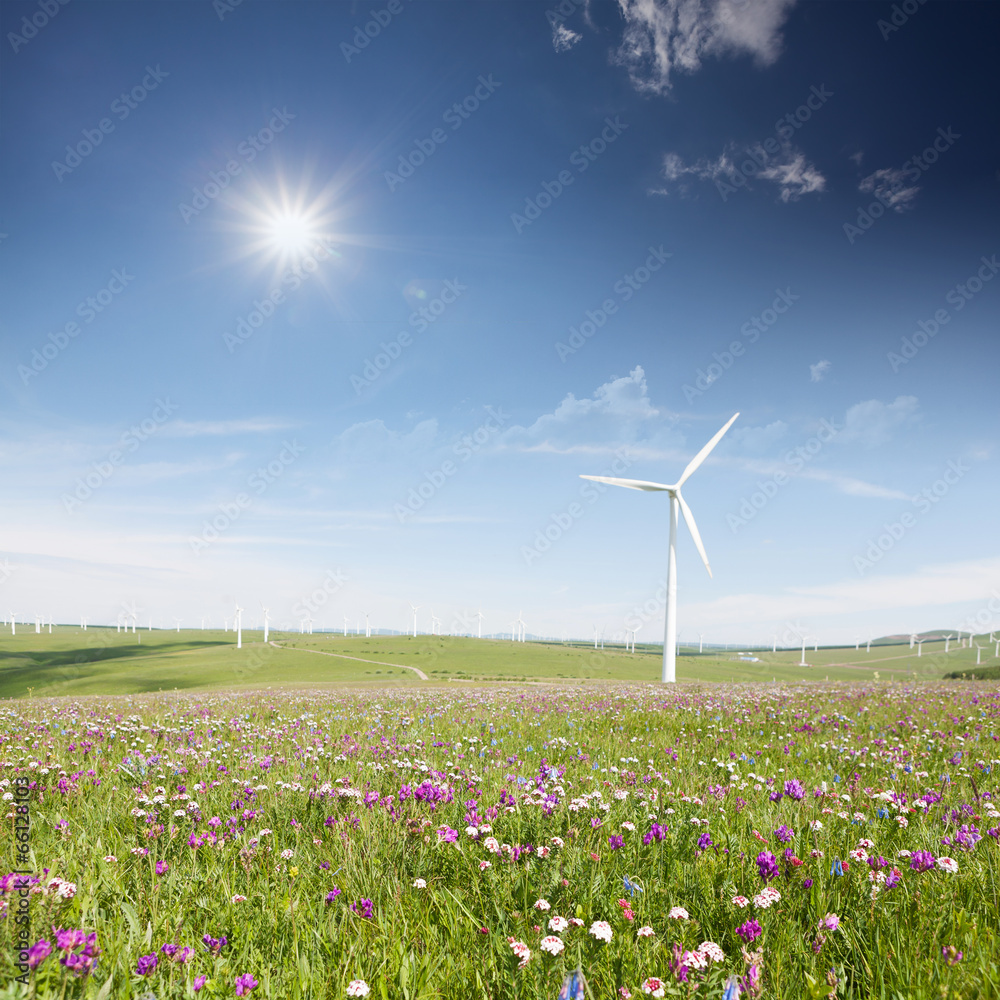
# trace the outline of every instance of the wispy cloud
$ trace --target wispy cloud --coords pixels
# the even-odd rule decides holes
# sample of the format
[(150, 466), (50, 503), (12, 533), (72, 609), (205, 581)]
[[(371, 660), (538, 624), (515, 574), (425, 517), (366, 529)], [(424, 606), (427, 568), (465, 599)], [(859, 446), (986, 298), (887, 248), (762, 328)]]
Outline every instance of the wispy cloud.
[[(780, 199), (785, 202), (796, 201), (803, 195), (825, 190), (826, 180), (818, 168), (807, 160), (804, 154), (786, 142), (776, 154), (768, 154), (760, 144), (742, 150), (733, 143), (716, 159), (704, 159), (688, 164), (675, 152), (664, 154), (662, 174), (666, 181), (676, 184), (681, 193), (688, 191), (686, 177), (712, 181), (732, 187), (749, 186), (753, 180), (763, 180), (778, 184)], [(670, 189), (660, 189), (653, 193), (670, 194)]]
[(192, 421), (176, 420), (165, 424), (160, 432), (163, 436), (176, 437), (224, 436), (265, 433), (289, 429), (295, 426), (293, 422), (266, 418), (250, 418), (244, 419), (217, 421)]
[(564, 24), (556, 24), (553, 28), (553, 46), (556, 52), (563, 52), (568, 51), (572, 48), (582, 39), (582, 35), (579, 33), (567, 28)]
[(776, 61), (781, 49), (781, 29), (795, 0), (617, 0), (626, 25), (621, 44), (615, 55), (616, 61), (627, 69), (633, 85), (641, 92), (665, 94), (672, 89), (672, 75), (678, 71), (692, 73), (698, 70), (704, 57), (749, 54), (760, 65), (767, 65)]
[(883, 168), (876, 171), (861, 180), (859, 184), (859, 190), (874, 195), (899, 214), (910, 208), (920, 188), (915, 185), (905, 186), (904, 182), (909, 174), (906, 170), (892, 168)]
[(868, 447), (874, 447), (887, 443), (892, 437), (896, 429), (913, 424), (918, 418), (919, 400), (913, 396), (898, 396), (891, 404), (874, 399), (855, 404), (846, 411), (844, 428), (838, 434), (836, 440), (840, 443), (858, 442)]
[(828, 371), (832, 368), (832, 364), (829, 360), (823, 359), (809, 366), (810, 370), (810, 381), (814, 382), (818, 382), (822, 381)]

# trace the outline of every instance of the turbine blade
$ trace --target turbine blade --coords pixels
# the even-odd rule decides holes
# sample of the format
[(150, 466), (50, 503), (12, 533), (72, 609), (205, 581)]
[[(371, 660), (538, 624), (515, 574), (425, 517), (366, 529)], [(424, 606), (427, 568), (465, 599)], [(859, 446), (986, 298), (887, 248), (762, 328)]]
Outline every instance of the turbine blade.
[(579, 477), (591, 480), (632, 489), (646, 491), (669, 491), (673, 488), (664, 484), (644, 481), (597, 476), (582, 475)]
[(712, 438), (699, 452), (691, 461), (685, 469), (676, 484), (676, 488), (680, 488), (693, 472), (697, 469), (738, 417), (740, 412), (737, 412)]
[(698, 551), (711, 578), (712, 572), (709, 563), (708, 558), (690, 508), (679, 492), (676, 495), (686, 524), (692, 536)]

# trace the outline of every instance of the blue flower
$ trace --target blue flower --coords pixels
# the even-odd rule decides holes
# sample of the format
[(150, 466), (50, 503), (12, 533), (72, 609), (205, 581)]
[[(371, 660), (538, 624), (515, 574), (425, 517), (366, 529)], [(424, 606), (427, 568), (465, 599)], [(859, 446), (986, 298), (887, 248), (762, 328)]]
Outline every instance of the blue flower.
[(831, 877), (836, 876), (843, 876), (844, 872), (843, 871), (842, 863), (840, 859), (835, 859), (831, 864), (831, 869), (830, 873)]
[(630, 892), (630, 896), (634, 896), (635, 892), (637, 891), (641, 893), (645, 890), (630, 879), (627, 875), (623, 877), (624, 888)]
[(722, 1000), (738, 1000), (740, 993), (738, 982), (736, 976), (730, 976), (726, 981), (724, 985), (724, 992), (722, 996)]

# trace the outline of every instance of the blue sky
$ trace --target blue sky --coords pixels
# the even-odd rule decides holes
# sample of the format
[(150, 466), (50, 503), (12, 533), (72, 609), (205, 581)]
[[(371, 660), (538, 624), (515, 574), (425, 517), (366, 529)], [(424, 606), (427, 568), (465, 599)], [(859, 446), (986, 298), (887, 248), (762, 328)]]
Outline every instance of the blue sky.
[(679, 539), (679, 637), (688, 641), (853, 641), (856, 636), (1000, 622), (1000, 552), (996, 551), (999, 136), (991, 46), (1000, 18), (993, 4), (796, 2), (792, 0), (623, 0), (608, 2), (183, 3), (119, 4), (48, 0), (0, 7), (0, 311), (2, 611), (109, 622), (132, 600), (157, 624), (220, 622), (238, 599), (250, 619), (263, 600), (279, 624), (310, 615), (321, 628), (369, 613), (374, 627), (406, 628), (418, 603), (420, 629), (468, 630), (480, 606), (486, 632), (505, 631), (521, 611), (531, 635), (613, 635), (640, 624), (639, 639), (661, 640), (668, 509), (664, 496), (586, 486), (580, 473), (669, 481), (735, 411), (740, 419), (685, 487), (713, 567), (710, 580), (684, 528)]

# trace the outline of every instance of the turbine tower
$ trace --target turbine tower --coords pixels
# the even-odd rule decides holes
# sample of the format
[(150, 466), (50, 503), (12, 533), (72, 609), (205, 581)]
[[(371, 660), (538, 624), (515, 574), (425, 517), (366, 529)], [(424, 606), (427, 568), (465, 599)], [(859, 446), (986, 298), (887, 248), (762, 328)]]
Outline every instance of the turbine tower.
[(269, 632), (268, 628), (269, 618), (269, 609), (263, 606), (262, 602), (258, 602), (260, 603), (263, 615), (263, 626), (264, 636), (263, 641), (267, 644)]
[(243, 609), (237, 604), (235, 605), (234, 628), (237, 634), (237, 649), (242, 648), (242, 615)]
[(478, 638), (481, 639), (482, 637), (482, 622), (483, 616), (481, 609), (477, 612), (478, 624)]
[(411, 602), (410, 606), (412, 611), (413, 617), (413, 637), (416, 638), (417, 636), (417, 612), (420, 608), (420, 606), (414, 606)]
[(711, 452), (740, 414), (736, 413), (691, 460), (675, 484), (669, 485), (645, 481), (595, 476), (582, 476), (581, 478), (643, 491), (666, 491), (670, 499), (670, 516), (667, 591), (663, 662), (661, 679), (663, 683), (673, 683), (676, 679), (676, 596), (677, 589), (676, 544), (678, 509), (682, 514), (705, 566), (711, 578), (711, 570), (705, 550), (691, 511), (681, 494), (681, 487)]
[(365, 630), (366, 638), (371, 638), (370, 613), (365, 612), (364, 615), (366, 628)]

